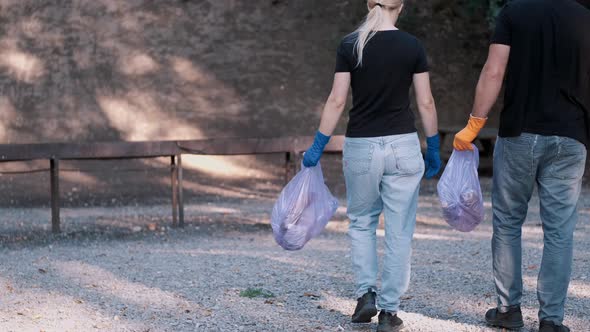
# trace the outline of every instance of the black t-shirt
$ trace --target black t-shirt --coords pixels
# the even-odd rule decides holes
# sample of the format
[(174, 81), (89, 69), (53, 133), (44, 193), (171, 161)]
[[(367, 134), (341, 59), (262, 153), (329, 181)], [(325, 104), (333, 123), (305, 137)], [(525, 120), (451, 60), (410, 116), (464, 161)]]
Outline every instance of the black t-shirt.
[(587, 145), (590, 140), (590, 11), (573, 0), (520, 0), (509, 2), (499, 15), (495, 32), (492, 39), (492, 44), (503, 44), (511, 47), (506, 80), (504, 108), (501, 114), (499, 133), (500, 137), (515, 137), (524, 132), (551, 136), (555, 135), (573, 138)]
[(358, 34), (354, 33), (345, 37), (340, 44), (337, 54), (336, 72), (350, 72), (353, 98), (353, 106), (350, 112), (346, 137), (376, 137), (411, 133), (416, 131), (414, 116), (410, 108), (409, 90), (415, 73), (421, 73), (429, 71), (425, 51), (418, 39), (408, 33), (397, 30), (378, 31), (365, 47), (362, 66), (357, 66), (357, 61), (355, 44)]

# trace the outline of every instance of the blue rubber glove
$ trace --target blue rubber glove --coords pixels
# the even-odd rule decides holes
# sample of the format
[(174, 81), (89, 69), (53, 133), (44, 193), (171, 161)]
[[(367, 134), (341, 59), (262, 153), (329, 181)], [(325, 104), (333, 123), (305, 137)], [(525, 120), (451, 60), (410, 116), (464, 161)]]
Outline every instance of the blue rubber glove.
[(434, 136), (427, 138), (427, 150), (425, 160), (425, 177), (428, 179), (432, 178), (438, 174), (440, 170), (441, 166), (440, 151), (440, 137), (438, 133)]
[(306, 167), (315, 167), (318, 163), (323, 153), (325, 147), (328, 143), (331, 137), (323, 134), (319, 131), (317, 131), (314, 141), (312, 145), (305, 153), (303, 159), (303, 165)]

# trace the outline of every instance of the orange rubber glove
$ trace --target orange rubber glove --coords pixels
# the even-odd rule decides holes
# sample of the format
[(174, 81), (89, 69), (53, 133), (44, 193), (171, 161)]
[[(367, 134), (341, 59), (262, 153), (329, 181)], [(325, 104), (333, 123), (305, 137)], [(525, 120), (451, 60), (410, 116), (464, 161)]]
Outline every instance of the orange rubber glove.
[(454, 149), (461, 151), (469, 150), (471, 151), (473, 150), (472, 143), (475, 139), (481, 130), (485, 125), (487, 121), (487, 118), (480, 118), (471, 116), (466, 127), (455, 135), (453, 145)]

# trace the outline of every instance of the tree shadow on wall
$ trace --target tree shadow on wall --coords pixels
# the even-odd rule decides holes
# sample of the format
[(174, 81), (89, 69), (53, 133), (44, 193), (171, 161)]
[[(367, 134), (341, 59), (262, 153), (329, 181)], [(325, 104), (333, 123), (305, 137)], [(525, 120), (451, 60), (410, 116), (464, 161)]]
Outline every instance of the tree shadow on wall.
[[(350, 18), (349, 5), (320, 6), (314, 1), (252, 3), (233, 1), (172, 1), (168, 2), (99, 0), (42, 2), (1, 0), (0, 69), (0, 143), (14, 143), (159, 140), (309, 134), (317, 124), (318, 111), (328, 91), (335, 46), (340, 35), (349, 30), (355, 20)], [(155, 174), (162, 174), (164, 180), (151, 178), (153, 162), (140, 160), (103, 165), (98, 163), (83, 164), (78, 173), (63, 173), (64, 188), (85, 186), (91, 191), (104, 185), (128, 181), (118, 189), (133, 195), (137, 186), (148, 185), (151, 193), (169, 193), (166, 169), (169, 162), (160, 158)], [(5, 177), (2, 185), (4, 192), (1, 205), (44, 204), (47, 198), (47, 174)], [(244, 163), (254, 170), (265, 169), (267, 162), (265, 158), (228, 158), (221, 162), (198, 161), (199, 166), (210, 163), (216, 171), (220, 163), (229, 170), (236, 169), (244, 173), (232, 178), (248, 178), (248, 172), (239, 166)], [(206, 179), (207, 184), (218, 182), (208, 169), (197, 167), (193, 173)], [(139, 173), (119, 174), (118, 169), (140, 169)], [(116, 196), (120, 193), (104, 188), (105, 196)], [(101, 174), (84, 170), (100, 168)], [(277, 165), (284, 162), (277, 156)]]
[[(365, 3), (348, 1), (337, 3), (315, 0), (250, 2), (230, 0), (203, 0), (158, 2), (142, 0), (59, 0), (51, 2), (0, 0), (0, 143), (11, 143), (189, 139), (225, 137), (308, 135), (316, 128), (322, 104), (329, 91), (336, 47), (341, 37), (353, 30), (366, 12)], [(114, 166), (89, 165), (103, 170), (100, 174), (84, 171), (64, 174), (63, 195), (80, 186), (97, 195), (72, 194), (75, 200), (104, 202), (112, 198), (151, 194), (158, 197), (169, 193), (169, 183), (166, 179), (167, 160), (151, 161), (137, 160), (118, 163)], [(14, 206), (47, 204), (47, 174), (30, 176), (3, 177), (0, 206)], [(282, 171), (273, 169), (284, 162), (279, 156), (271, 160), (263, 158), (225, 159), (224, 168), (244, 171), (227, 181), (235, 188), (259, 191), (246, 180), (252, 179), (244, 169), (268, 170), (270, 181), (279, 187)], [(219, 183), (218, 164), (208, 168), (196, 167), (187, 174), (205, 185), (214, 186)], [(413, 3), (407, 6), (407, 15), (424, 22), (424, 27), (406, 25), (420, 36), (429, 24), (428, 10)], [(115, 168), (144, 169), (155, 165), (159, 170), (122, 173)], [(433, 52), (436, 71), (443, 67), (436, 65), (437, 55)], [(197, 194), (199, 190), (196, 186), (187, 195)], [(343, 131), (344, 120), (338, 130)], [(202, 160), (194, 163), (202, 167)]]

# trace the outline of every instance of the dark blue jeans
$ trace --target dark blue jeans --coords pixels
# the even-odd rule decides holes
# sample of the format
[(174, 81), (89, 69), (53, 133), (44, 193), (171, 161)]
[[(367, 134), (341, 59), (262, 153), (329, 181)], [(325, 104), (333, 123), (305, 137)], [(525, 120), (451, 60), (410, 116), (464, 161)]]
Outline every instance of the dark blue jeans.
[(571, 274), (573, 250), (573, 235), (577, 220), (577, 207), (586, 160), (586, 147), (578, 141), (565, 137), (524, 134), (520, 137), (508, 138), (498, 138), (494, 154), (493, 222), (494, 232), (492, 241), (493, 267), (499, 307), (506, 307), (520, 304), (522, 295), (522, 263), (521, 232), (535, 183), (537, 184), (540, 203), (540, 213), (544, 235), (543, 256), (538, 280), (537, 293), (540, 304), (539, 319), (562, 323), (564, 316), (564, 307)]

